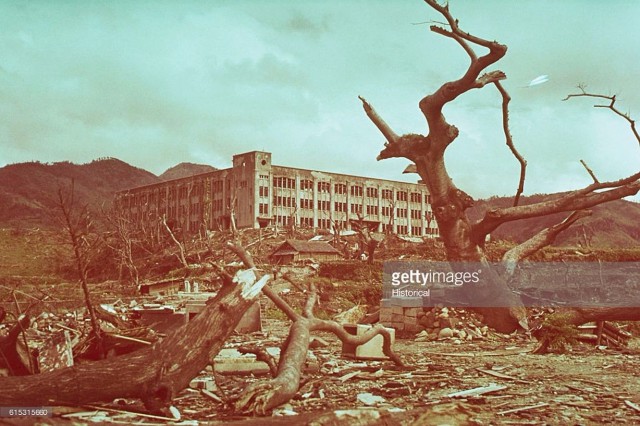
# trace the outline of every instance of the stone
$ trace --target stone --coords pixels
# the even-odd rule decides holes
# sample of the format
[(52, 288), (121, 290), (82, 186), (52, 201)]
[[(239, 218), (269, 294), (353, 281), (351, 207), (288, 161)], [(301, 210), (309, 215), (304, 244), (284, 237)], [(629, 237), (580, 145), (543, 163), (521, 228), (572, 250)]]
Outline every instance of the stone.
[(449, 338), (453, 337), (453, 330), (450, 328), (444, 328), (440, 330), (438, 334), (438, 338), (442, 339), (445, 338)]
[(452, 322), (450, 318), (442, 318), (437, 322), (439, 322), (439, 326), (443, 328), (452, 328)]

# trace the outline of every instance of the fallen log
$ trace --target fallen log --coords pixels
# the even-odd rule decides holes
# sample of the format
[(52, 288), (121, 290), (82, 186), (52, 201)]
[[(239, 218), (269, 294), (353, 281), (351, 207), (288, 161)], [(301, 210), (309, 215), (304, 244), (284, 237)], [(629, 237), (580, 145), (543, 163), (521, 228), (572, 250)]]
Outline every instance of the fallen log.
[(163, 413), (174, 396), (188, 385), (191, 380), (211, 362), (248, 308), (252, 304), (270, 277), (265, 275), (258, 281), (253, 270), (237, 271), (233, 281), (235, 285), (228, 285), (214, 298), (210, 300), (204, 310), (189, 323), (170, 332), (165, 338), (151, 346), (123, 356), (78, 365), (32, 376), (0, 378), (0, 406), (81, 405), (98, 401), (111, 401), (116, 398), (140, 398), (148, 409), (155, 413)]
[(366, 343), (379, 334), (383, 337), (383, 352), (397, 365), (404, 366), (403, 362), (393, 351), (391, 344), (391, 335), (382, 325), (378, 324), (363, 334), (357, 336), (348, 333), (341, 324), (334, 321), (317, 319), (313, 315), (313, 311), (317, 298), (317, 293), (315, 287), (311, 285), (311, 291), (302, 315), (298, 315), (291, 325), (288, 337), (284, 344), (278, 367), (277, 375), (272, 379), (252, 384), (242, 392), (235, 404), (235, 409), (240, 412), (264, 415), (274, 408), (288, 401), (294, 397), (300, 386), (301, 372), (307, 357), (311, 338), (311, 331), (324, 331), (333, 333), (344, 343), (356, 346)]
[[(640, 321), (640, 308), (636, 307), (596, 307), (592, 308), (562, 308), (547, 317), (538, 330), (536, 330), (532, 333), (540, 342), (538, 346), (532, 353), (541, 354), (547, 353), (551, 342), (549, 336), (554, 333), (553, 329), (557, 329), (559, 326), (563, 327), (578, 326), (590, 322), (617, 321)], [(603, 334), (604, 339), (609, 339), (608, 334)], [(607, 326), (605, 322), (601, 328), (603, 329)]]

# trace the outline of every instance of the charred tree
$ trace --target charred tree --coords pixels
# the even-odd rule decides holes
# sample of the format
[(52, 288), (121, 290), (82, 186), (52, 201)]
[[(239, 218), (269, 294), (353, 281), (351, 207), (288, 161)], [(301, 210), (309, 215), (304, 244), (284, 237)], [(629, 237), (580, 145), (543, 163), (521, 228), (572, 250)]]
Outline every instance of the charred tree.
[[(488, 273), (484, 288), (474, 296), (487, 323), (500, 331), (510, 332), (520, 327), (527, 328), (526, 312), (519, 297), (510, 291), (505, 277), (489, 265), (484, 246), (486, 236), (504, 223), (561, 212), (570, 213), (587, 209), (598, 204), (636, 194), (640, 189), (640, 173), (615, 181), (594, 183), (584, 188), (567, 193), (555, 194), (550, 200), (527, 205), (519, 205), (519, 199), (524, 190), (526, 162), (515, 148), (509, 128), (509, 103), (511, 98), (501, 82), (507, 78), (501, 70), (487, 70), (506, 56), (507, 46), (475, 36), (461, 29), (458, 21), (451, 13), (447, 4), (443, 5), (435, 0), (424, 0), (427, 4), (444, 18), (444, 23), (431, 25), (431, 31), (455, 41), (469, 57), (469, 64), (464, 74), (457, 79), (446, 82), (419, 102), (419, 108), (427, 121), (428, 133), (398, 135), (383, 119), (364, 98), (360, 97), (366, 114), (386, 139), (385, 146), (376, 159), (405, 158), (413, 162), (419, 175), (431, 194), (434, 215), (450, 262), (479, 262)], [(489, 210), (478, 223), (471, 223), (465, 211), (475, 203), (472, 197), (457, 187), (448, 173), (445, 161), (445, 151), (458, 138), (459, 130), (446, 120), (443, 108), (465, 93), (485, 86), (496, 87), (502, 98), (503, 129), (507, 145), (521, 166), (513, 207)], [(511, 253), (508, 262), (519, 261), (552, 241), (552, 237), (546, 236), (534, 241), (528, 241)], [(636, 137), (640, 141), (632, 120), (614, 108), (615, 98), (588, 94), (583, 91), (579, 96), (593, 96), (609, 99), (611, 109), (628, 120)], [(575, 216), (569, 216), (567, 226), (574, 222)], [(485, 49), (481, 56), (475, 49)], [(555, 230), (567, 228), (563, 225)]]
[(32, 376), (0, 378), (0, 406), (78, 405), (99, 401), (111, 401), (116, 398), (141, 398), (148, 409), (154, 412), (161, 412), (180, 391), (186, 387), (191, 380), (211, 362), (234, 329), (249, 306), (253, 303), (270, 276), (263, 276), (259, 281), (252, 270), (240, 270), (216, 297), (210, 300), (204, 310), (187, 324), (173, 330), (163, 339), (152, 346), (126, 355), (78, 365)]

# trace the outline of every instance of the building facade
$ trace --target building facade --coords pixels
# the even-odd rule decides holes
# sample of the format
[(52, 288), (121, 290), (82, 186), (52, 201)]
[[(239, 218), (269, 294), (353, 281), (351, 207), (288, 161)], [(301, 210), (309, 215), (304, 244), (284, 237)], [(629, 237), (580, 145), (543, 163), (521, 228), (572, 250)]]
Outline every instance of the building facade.
[(192, 233), (205, 229), (227, 229), (231, 222), (231, 212), (238, 228), (257, 228), (277, 225), (283, 227), (295, 225), (301, 228), (318, 229), (351, 229), (351, 223), (361, 218), (374, 231), (387, 231), (402, 235), (434, 237), (438, 235), (438, 228), (432, 212), (430, 196), (425, 185), (272, 165), (270, 152), (254, 151), (233, 156), (232, 168), (224, 169), (122, 191), (116, 194), (116, 207), (133, 222), (140, 224), (156, 222), (163, 217), (170, 224)]

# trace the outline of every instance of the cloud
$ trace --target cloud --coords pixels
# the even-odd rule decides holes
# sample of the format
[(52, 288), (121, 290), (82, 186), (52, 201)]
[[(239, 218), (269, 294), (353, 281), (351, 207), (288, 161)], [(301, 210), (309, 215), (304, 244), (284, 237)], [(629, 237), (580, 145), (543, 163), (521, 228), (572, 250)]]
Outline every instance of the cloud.
[[(415, 175), (401, 175), (407, 160), (374, 161), (384, 139), (366, 117), (356, 96), (365, 96), (398, 132), (428, 132), (426, 122), (418, 108), (418, 101), (446, 81), (461, 77), (469, 61), (455, 41), (430, 32), (428, 25), (411, 25), (439, 18), (422, 2), (297, 2), (282, 0), (271, 2), (234, 1), (194, 2), (128, 2), (110, 3), (62, 2), (3, 2), (0, 11), (0, 164), (32, 160), (85, 162), (100, 156), (113, 156), (158, 174), (183, 160), (227, 167), (233, 154), (258, 148), (273, 152), (275, 164), (415, 181)], [(636, 89), (640, 55), (635, 18), (640, 12), (640, 3), (618, 1), (615, 5), (569, 0), (554, 3), (526, 0), (512, 4), (495, 0), (480, 2), (460, 0), (450, 5), (465, 30), (509, 45), (507, 56), (498, 65), (509, 77), (504, 83), (511, 95), (511, 125), (516, 144), (530, 162), (527, 192), (565, 190), (585, 180), (585, 173), (577, 161), (583, 157), (603, 179), (637, 169), (637, 145), (619, 118), (579, 100), (560, 102), (581, 81), (597, 92), (619, 93), (620, 107), (634, 111), (640, 104), (640, 94)], [(447, 154), (448, 167), (458, 185), (476, 196), (513, 193), (519, 168), (503, 142), (499, 95), (491, 86), (464, 95), (445, 108), (446, 117), (462, 132)], [(547, 73), (551, 78), (544, 85), (523, 89), (534, 78)], [(616, 22), (603, 32), (601, 22)]]

